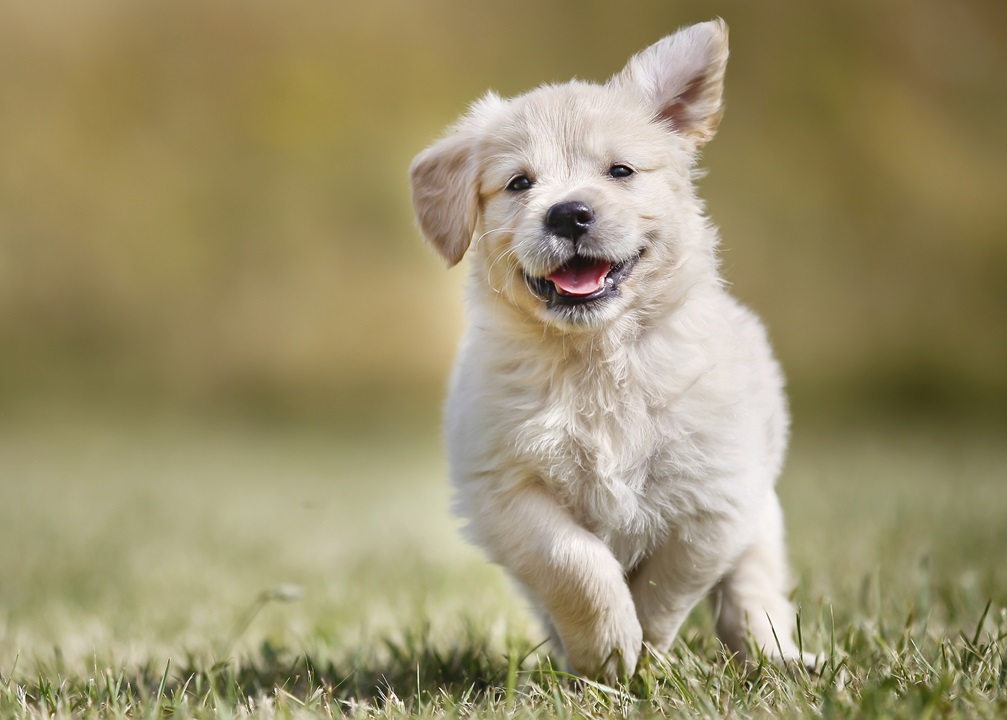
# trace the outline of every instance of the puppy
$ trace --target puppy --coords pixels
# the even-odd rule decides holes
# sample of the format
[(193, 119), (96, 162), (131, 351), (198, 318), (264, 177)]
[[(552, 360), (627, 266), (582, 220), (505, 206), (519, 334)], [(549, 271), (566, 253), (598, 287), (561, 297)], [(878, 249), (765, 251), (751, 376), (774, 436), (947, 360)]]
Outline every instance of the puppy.
[(781, 510), (774, 487), (787, 445), (788, 417), (782, 377), (759, 319), (728, 294), (718, 273), (717, 238), (694, 187), (698, 152), (718, 129), (728, 48), (726, 24), (717, 20), (682, 29), (634, 56), (620, 73), (603, 85), (580, 82), (544, 86), (510, 100), (487, 94), (441, 140), (418, 155), (411, 166), (412, 198), (421, 233), (451, 266), (469, 252), (468, 321), (446, 405), (446, 434), (458, 512), (468, 520), (467, 534), (525, 588), (575, 672), (611, 681), (634, 671), (644, 646), (667, 652), (687, 615), (700, 599), (719, 588), (718, 635), (743, 662), (753, 646), (781, 660), (796, 658)]

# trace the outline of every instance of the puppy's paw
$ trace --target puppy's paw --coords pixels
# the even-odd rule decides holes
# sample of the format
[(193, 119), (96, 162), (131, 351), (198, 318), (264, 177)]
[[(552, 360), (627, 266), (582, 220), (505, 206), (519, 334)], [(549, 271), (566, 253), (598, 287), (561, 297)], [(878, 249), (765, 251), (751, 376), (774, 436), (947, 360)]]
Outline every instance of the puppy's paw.
[(788, 662), (795, 663), (800, 663), (809, 674), (813, 676), (819, 676), (825, 667), (826, 657), (824, 653), (813, 653), (805, 651), (798, 657), (789, 658)]
[(781, 660), (778, 654), (772, 658), (777, 665), (793, 674), (800, 674), (802, 668), (811, 678), (816, 680), (827, 677), (837, 690), (841, 691), (845, 689), (849, 681), (849, 674), (842, 662), (837, 666), (828, 667), (829, 657), (824, 653), (813, 653), (807, 652), (799, 653), (795, 653)]
[(825, 666), (826, 656), (822, 653), (800, 652), (796, 650), (781, 656), (777, 651), (768, 654), (768, 658), (780, 668), (795, 671), (802, 668), (810, 675), (814, 677), (820, 675)]
[[(765, 652), (762, 656), (781, 669), (796, 675), (801, 674), (802, 670), (812, 677), (820, 677), (825, 667), (826, 657), (823, 653), (799, 652), (796, 647), (791, 649), (784, 647), (784, 654), (780, 654), (779, 650), (775, 648), (770, 652)], [(754, 658), (750, 658), (747, 664), (750, 671), (758, 664), (753, 662)]]
[(630, 613), (621, 613), (619, 618), (613, 618), (590, 629), (585, 628), (571, 637), (564, 638), (564, 646), (569, 664), (577, 674), (611, 684), (628, 679), (635, 671), (643, 643), (642, 630), (634, 611)]
[(782, 649), (782, 654), (780, 646), (769, 648), (764, 646), (748, 645), (734, 654), (734, 660), (748, 673), (755, 671), (760, 665), (767, 661), (783, 670), (799, 674), (802, 669), (814, 678), (822, 674), (827, 659), (824, 653), (817, 654), (806, 651), (802, 652), (793, 643), (784, 643)]

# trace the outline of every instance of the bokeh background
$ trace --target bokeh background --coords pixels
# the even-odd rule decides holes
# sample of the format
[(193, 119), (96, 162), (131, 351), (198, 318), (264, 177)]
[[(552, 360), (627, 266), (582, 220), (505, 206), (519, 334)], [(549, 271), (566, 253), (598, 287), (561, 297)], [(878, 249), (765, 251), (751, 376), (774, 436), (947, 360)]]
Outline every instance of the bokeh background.
[(462, 2), (285, 3), (283, 2), (3, 3), (0, 7), (0, 407), (8, 418), (70, 406), (145, 413), (176, 412), (278, 420), (433, 421), (461, 324), (462, 269), (446, 272), (413, 227), (406, 177), (409, 160), (487, 88), (510, 94), (571, 76), (604, 81), (637, 51), (680, 25), (722, 15), (732, 29), (725, 122), (705, 154), (702, 192), (723, 235), (725, 271), (736, 292), (765, 317), (788, 375), (797, 417), (845, 423), (869, 416), (987, 422), (1007, 415), (1007, 9), (1000, 0), (851, 2), (576, 2), (495, 4)]
[[(1007, 579), (1007, 185), (1007, 4), (1001, 0), (630, 2), (597, 1), (480, 3), (457, 0), (326, 2), (88, 0), (84, 2), (0, 2), (0, 688), (12, 674), (65, 688), (92, 684), (98, 667), (171, 669), (179, 687), (196, 670), (226, 658), (278, 670), (256, 690), (272, 697), (302, 655), (374, 676), (376, 693), (417, 682), (426, 650), (444, 651), (486, 638), (498, 658), (513, 638), (532, 648), (545, 637), (500, 571), (460, 539), (438, 434), (441, 399), (461, 326), (464, 267), (446, 271), (414, 227), (406, 177), (410, 160), (487, 89), (512, 94), (572, 76), (604, 81), (634, 53), (682, 25), (722, 15), (732, 28), (726, 117), (705, 155), (701, 191), (722, 234), (724, 269), (737, 295), (762, 313), (787, 374), (795, 417), (792, 451), (779, 487), (786, 510), (797, 601), (805, 610), (808, 643), (824, 649), (835, 634), (866, 684), (901, 640), (881, 639), (876, 656), (862, 649), (880, 626), (913, 628), (935, 658), (945, 653), (945, 638), (975, 637), (981, 618), (1003, 618)], [(250, 607), (289, 582), (304, 591), (301, 603)], [(683, 637), (712, 643), (705, 604)]]

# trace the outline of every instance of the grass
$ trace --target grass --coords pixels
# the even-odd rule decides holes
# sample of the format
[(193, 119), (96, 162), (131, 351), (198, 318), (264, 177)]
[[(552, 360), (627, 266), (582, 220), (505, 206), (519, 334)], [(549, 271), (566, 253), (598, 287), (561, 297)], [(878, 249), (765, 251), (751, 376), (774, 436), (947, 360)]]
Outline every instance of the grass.
[(577, 717), (1007, 717), (1007, 444), (998, 433), (877, 428), (843, 436), (827, 429), (800, 431), (781, 487), (789, 525), (803, 645), (828, 656), (820, 677), (765, 665), (743, 677), (712, 635), (709, 607), (697, 609), (668, 658), (653, 658), (627, 686), (612, 688), (570, 678), (553, 666), (541, 633), (501, 573), (462, 543), (447, 510), (449, 501), (438, 443), (432, 431), (368, 434), (333, 429), (283, 430), (177, 424), (76, 422), (8, 424), (0, 434), (0, 718), (76, 717)]

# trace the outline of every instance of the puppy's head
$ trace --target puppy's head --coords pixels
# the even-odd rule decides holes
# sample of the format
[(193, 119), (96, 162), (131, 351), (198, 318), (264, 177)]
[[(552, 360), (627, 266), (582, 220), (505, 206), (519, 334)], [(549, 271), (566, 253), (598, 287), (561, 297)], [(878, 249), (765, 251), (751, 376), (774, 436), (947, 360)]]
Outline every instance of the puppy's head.
[(626, 314), (652, 312), (666, 299), (675, 284), (692, 282), (687, 272), (715, 273), (714, 247), (691, 182), (697, 150), (714, 135), (721, 116), (723, 78), (728, 53), (726, 24), (718, 20), (682, 29), (633, 57), (622, 72), (602, 86), (579, 82), (546, 86), (507, 101), (491, 93), (475, 104), (446, 137), (417, 156), (411, 168), (413, 203), (422, 233), (451, 265), (458, 263), (472, 245), (479, 286), (541, 321), (569, 330), (602, 327)]

